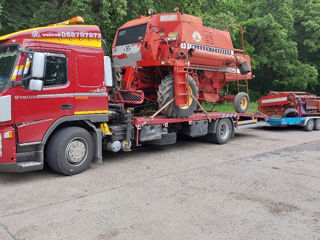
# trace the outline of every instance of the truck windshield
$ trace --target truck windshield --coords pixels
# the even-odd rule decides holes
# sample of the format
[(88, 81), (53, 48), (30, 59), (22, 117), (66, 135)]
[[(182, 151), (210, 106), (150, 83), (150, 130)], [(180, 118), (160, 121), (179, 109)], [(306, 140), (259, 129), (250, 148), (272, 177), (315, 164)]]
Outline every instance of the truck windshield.
[(146, 31), (147, 24), (144, 24), (120, 30), (119, 29), (117, 39), (116, 46), (119, 46), (129, 44), (136, 43), (140, 42), (140, 37), (144, 38)]
[(17, 45), (10, 45), (8, 46), (0, 46), (0, 92), (5, 90), (9, 83), (14, 65), (18, 54), (18, 50)]

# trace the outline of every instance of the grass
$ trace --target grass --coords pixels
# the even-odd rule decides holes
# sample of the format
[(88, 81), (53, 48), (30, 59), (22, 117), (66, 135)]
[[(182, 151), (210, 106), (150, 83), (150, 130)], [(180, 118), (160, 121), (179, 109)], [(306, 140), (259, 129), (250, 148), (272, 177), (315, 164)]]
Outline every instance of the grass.
[[(235, 112), (233, 103), (229, 102), (225, 102), (225, 103), (220, 104), (215, 107), (214, 110), (215, 111), (227, 112), (231, 112), (233, 113)], [(248, 112), (249, 113), (255, 113), (257, 112), (258, 104), (257, 102), (251, 102), (250, 105)], [(201, 105), (205, 108), (204, 109), (208, 111), (212, 109), (213, 103), (204, 103)]]

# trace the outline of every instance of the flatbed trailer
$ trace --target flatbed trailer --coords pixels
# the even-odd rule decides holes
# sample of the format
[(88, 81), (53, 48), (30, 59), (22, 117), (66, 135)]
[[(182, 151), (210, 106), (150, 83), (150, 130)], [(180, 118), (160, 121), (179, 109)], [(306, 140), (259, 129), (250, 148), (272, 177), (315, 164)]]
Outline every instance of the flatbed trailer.
[[(172, 144), (176, 142), (176, 138), (177, 132), (191, 137), (198, 137), (205, 136), (209, 142), (220, 144), (226, 144), (234, 134), (235, 129), (252, 128), (266, 125), (266, 117), (259, 114), (246, 114), (223, 112), (202, 112), (196, 112), (187, 118), (169, 118), (164, 115), (152, 116), (154, 115), (134, 116), (133, 124), (136, 130), (136, 137), (135, 142), (136, 146), (140, 146), (144, 142), (149, 142), (160, 145)], [(158, 132), (155, 128), (159, 128)]]

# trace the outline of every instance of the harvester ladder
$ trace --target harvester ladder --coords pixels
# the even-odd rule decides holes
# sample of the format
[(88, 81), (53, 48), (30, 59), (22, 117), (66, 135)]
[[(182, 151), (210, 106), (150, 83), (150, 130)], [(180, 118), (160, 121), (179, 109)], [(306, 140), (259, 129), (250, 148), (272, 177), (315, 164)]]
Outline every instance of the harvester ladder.
[(185, 71), (185, 62), (183, 61), (177, 61), (174, 68), (175, 96), (175, 101), (176, 105), (184, 105), (185, 103), (188, 104), (189, 95), (188, 91), (189, 83), (187, 75), (188, 73), (188, 67)]
[[(242, 80), (237, 79), (237, 88), (238, 92), (240, 92), (240, 88), (242, 87), (245, 87), (246, 89), (246, 93), (249, 93), (248, 83), (248, 79)], [(244, 83), (241, 83), (241, 81), (244, 81)]]

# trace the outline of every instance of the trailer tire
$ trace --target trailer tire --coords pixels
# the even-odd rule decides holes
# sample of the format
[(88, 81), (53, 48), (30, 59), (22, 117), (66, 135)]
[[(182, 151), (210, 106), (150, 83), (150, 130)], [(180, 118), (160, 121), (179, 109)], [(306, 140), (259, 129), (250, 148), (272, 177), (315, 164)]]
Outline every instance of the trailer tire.
[[(173, 98), (175, 97), (174, 86), (174, 76), (172, 75), (168, 75), (162, 80), (157, 94), (158, 95), (158, 99), (159, 109), (163, 106)], [(162, 111), (166, 116), (175, 118), (188, 117), (193, 114), (193, 113), (196, 109), (197, 105), (197, 103), (191, 96), (190, 99), (191, 103), (188, 106), (184, 107), (180, 107), (175, 105), (175, 101), (174, 101)], [(198, 92), (198, 88), (197, 88), (195, 80), (190, 76), (189, 77), (189, 91), (193, 94), (195, 98), (199, 98)]]
[(314, 130), (319, 131), (320, 129), (320, 119), (315, 119), (314, 122)]
[(250, 99), (247, 93), (243, 92), (240, 92), (235, 96), (234, 101), (234, 107), (236, 112), (239, 113), (246, 113), (248, 111), (250, 104)]
[(311, 131), (315, 128), (314, 127), (315, 124), (313, 119), (308, 119), (306, 125), (303, 126), (305, 131)]
[(228, 119), (224, 118), (219, 120), (216, 126), (215, 132), (213, 133), (208, 133), (207, 136), (207, 140), (212, 143), (221, 144), (225, 144), (230, 140), (234, 133), (234, 129), (233, 129), (231, 121)]
[(90, 133), (86, 130), (82, 128), (78, 127), (67, 127), (59, 130), (51, 137), (47, 145), (46, 152), (46, 159), (51, 169), (56, 172), (61, 174), (68, 175), (74, 175), (84, 171), (88, 169), (93, 159), (94, 153), (94, 148), (93, 139)]

